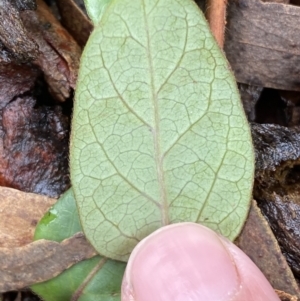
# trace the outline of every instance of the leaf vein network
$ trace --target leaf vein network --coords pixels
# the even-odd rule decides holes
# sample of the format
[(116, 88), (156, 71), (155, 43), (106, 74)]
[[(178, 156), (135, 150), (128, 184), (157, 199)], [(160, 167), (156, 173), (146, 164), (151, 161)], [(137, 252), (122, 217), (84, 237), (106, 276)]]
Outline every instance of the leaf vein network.
[(144, 192), (142, 191), (137, 187), (127, 178), (121, 173), (117, 167), (109, 157), (107, 154), (107, 153), (102, 144), (98, 139), (94, 129), (92, 126), (91, 128), (96, 139), (98, 143), (110, 164), (114, 167), (115, 170), (122, 179), (129, 185), (143, 196), (149, 200), (149, 201), (153, 202), (156, 206), (160, 207), (162, 206), (150, 196)]

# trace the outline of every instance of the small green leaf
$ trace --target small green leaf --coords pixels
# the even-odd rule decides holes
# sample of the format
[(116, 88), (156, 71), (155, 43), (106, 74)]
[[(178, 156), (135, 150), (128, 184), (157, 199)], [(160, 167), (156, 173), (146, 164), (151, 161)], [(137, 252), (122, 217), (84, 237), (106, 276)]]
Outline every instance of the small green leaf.
[(84, 0), (87, 12), (90, 18), (95, 25), (99, 22), (107, 6), (113, 0)]
[(82, 231), (75, 200), (74, 195), (72, 189), (69, 189), (61, 196), (55, 204), (43, 217), (39, 222), (35, 230), (34, 240), (44, 239), (49, 240), (60, 242), (65, 239), (70, 237), (76, 233)]
[[(120, 294), (122, 277), (125, 269), (125, 263), (108, 260), (104, 257), (96, 256), (96, 257), (80, 262), (64, 272), (57, 277), (43, 283), (36, 284), (31, 287), (33, 291), (46, 301), (62, 301), (71, 300), (76, 294), (76, 300), (83, 301), (92, 301), (96, 300), (107, 301), (120, 301)], [(82, 231), (80, 224), (75, 201), (72, 190), (67, 191), (41, 220), (36, 229), (35, 236), (35, 240), (42, 239), (53, 240), (59, 242), (71, 236), (77, 232)]]
[(189, 221), (203, 224), (219, 232), (230, 239), (234, 239), (240, 231), (247, 215), (252, 188), (254, 163), (250, 132), (241, 104), (235, 81), (227, 62), (211, 34), (204, 16), (192, 0), (114, 0), (107, 8), (91, 36), (83, 53), (79, 75), (72, 125), (71, 152), (71, 179), (85, 235), (101, 255), (120, 260), (127, 260), (130, 253), (137, 243), (159, 227), (172, 223)]

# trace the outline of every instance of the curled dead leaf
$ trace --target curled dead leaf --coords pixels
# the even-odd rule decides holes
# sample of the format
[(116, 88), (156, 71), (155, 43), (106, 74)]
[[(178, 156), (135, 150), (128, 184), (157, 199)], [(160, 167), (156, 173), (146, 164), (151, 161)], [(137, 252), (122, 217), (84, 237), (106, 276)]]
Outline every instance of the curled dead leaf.
[(37, 11), (32, 11), (26, 10), (21, 13), (22, 20), (29, 34), (39, 47), (40, 53), (35, 62), (40, 68), (43, 71), (45, 79), (49, 86), (50, 91), (55, 98), (62, 101), (66, 100), (71, 94), (71, 88), (75, 88), (81, 52), (80, 48), (72, 37), (60, 24), (43, 1), (39, 0), (37, 2)]
[(91, 22), (87, 17), (80, 9), (73, 0), (61, 0), (57, 2), (60, 13), (62, 17), (62, 23), (69, 31), (81, 47), (84, 47), (92, 30), (93, 30), (93, 26)]
[(240, 235), (235, 243), (244, 251), (259, 268), (274, 288), (280, 290), (290, 293), (290, 294), (300, 296), (300, 292), (296, 281), (281, 251), (277, 241), (265, 218), (263, 216), (255, 201), (253, 199), (248, 218)]
[(87, 241), (83, 233), (78, 233), (60, 243), (58, 243), (53, 241), (39, 240), (24, 246), (15, 248), (0, 248), (0, 260), (1, 264), (0, 275), (0, 292), (3, 292), (13, 290), (17, 290), (30, 285), (48, 280), (58, 275), (62, 272), (76, 263), (85, 259), (93, 257), (97, 254), (93, 248)]
[(295, 296), (291, 296), (293, 295), (288, 294), (285, 292), (279, 290), (275, 290), (281, 301), (298, 301), (298, 298)]
[(56, 199), (51, 198), (41, 195), (30, 193), (21, 192), (21, 191), (10, 188), (0, 187), (0, 248), (10, 248), (23, 246), (33, 241), (33, 238), (36, 224), (50, 207), (56, 202)]
[(300, 176), (299, 172), (300, 160), (300, 127), (289, 128), (272, 124), (252, 124), (252, 133), (256, 157), (256, 168), (255, 177), (254, 196), (257, 201), (259, 206), (266, 217), (282, 249), (287, 260), (295, 275), (300, 276), (300, 234), (299, 230), (300, 216), (300, 202), (299, 191), (300, 187), (299, 180)]

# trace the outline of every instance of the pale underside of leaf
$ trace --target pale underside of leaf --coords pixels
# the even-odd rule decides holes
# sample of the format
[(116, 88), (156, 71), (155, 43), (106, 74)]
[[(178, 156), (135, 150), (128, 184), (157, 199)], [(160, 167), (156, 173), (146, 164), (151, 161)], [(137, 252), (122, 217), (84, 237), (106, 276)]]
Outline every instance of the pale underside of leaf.
[(93, 23), (96, 25), (99, 21), (104, 13), (105, 10), (108, 4), (112, 2), (114, 0), (84, 0), (86, 9), (89, 16)]
[(143, 238), (156, 229), (167, 224), (188, 221), (202, 223), (233, 240), (239, 233), (248, 211), (253, 175), (253, 154), (249, 130), (242, 108), (234, 79), (228, 68), (227, 62), (217, 46), (200, 11), (192, 0), (115, 0), (110, 4), (90, 38), (83, 54), (79, 76), (72, 128), (71, 149), (71, 179), (84, 231), (87, 237), (100, 254), (119, 260), (126, 260), (135, 245)]

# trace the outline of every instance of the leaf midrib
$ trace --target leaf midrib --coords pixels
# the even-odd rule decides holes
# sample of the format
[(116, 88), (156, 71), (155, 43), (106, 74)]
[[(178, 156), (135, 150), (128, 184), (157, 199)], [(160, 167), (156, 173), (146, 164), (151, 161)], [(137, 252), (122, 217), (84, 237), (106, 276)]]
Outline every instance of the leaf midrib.
[(84, 289), (90, 284), (94, 277), (103, 267), (107, 261), (108, 259), (104, 257), (103, 257), (98, 263), (89, 273), (82, 282), (77, 289), (73, 294), (71, 298), (71, 301), (78, 301), (84, 292)]
[(154, 112), (154, 128), (153, 135), (155, 158), (157, 177), (160, 195), (161, 213), (162, 225), (169, 225), (168, 207), (166, 190), (162, 159), (160, 141), (160, 116), (158, 106), (158, 99), (157, 94), (155, 91), (154, 79), (153, 75), (154, 73), (153, 62), (151, 50), (148, 21), (145, 6), (145, 0), (141, 0), (142, 2), (145, 26), (147, 45), (146, 49), (149, 66), (150, 80), (151, 93), (152, 95), (151, 99), (153, 104)]

